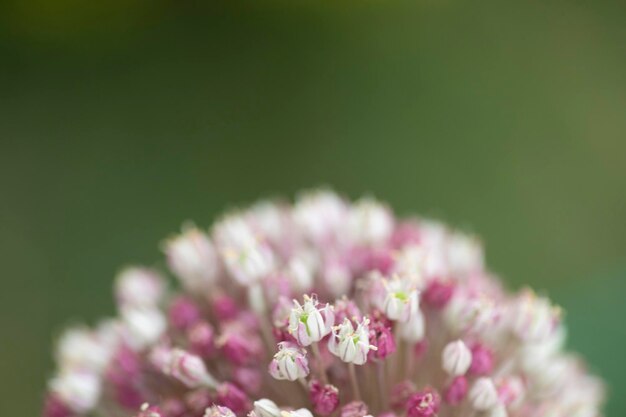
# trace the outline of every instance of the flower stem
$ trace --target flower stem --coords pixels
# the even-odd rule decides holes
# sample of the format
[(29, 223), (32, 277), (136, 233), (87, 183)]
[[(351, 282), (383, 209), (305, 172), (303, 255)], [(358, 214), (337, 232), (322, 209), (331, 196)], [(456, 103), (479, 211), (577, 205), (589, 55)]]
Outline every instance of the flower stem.
[(387, 390), (386, 381), (386, 371), (385, 364), (382, 360), (376, 364), (377, 366), (377, 382), (381, 404), (381, 409), (386, 411), (389, 407), (388, 406)]
[(328, 384), (328, 379), (322, 358), (321, 354), (318, 347), (317, 343), (313, 343), (312, 345), (311, 343), (311, 349), (317, 363), (320, 376), (320, 377), (325, 385)]
[(355, 367), (353, 363), (349, 363), (348, 365), (351, 384), (353, 390), (354, 400), (361, 401), (361, 396), (359, 387), (356, 375), (356, 372)]

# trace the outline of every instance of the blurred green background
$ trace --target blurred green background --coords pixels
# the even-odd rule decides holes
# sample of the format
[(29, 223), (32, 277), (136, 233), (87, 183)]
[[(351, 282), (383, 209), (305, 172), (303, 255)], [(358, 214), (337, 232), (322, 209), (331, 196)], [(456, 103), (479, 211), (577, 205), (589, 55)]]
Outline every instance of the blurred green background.
[(110, 286), (115, 273), (127, 263), (163, 265), (157, 244), (189, 218), (206, 227), (221, 210), (268, 195), (292, 195), (298, 189), (327, 184), (353, 197), (368, 192), (388, 201), (402, 214), (420, 212), (477, 232), (485, 239), (489, 263), (513, 289), (526, 284), (544, 291), (567, 309), (571, 347), (585, 354), (593, 368), (609, 381), (611, 392), (607, 416), (626, 416), (625, 378), (626, 308), (626, 11), (624, 1), (337, 1), (224, 1), (212, 2), (125, 0), (82, 2), (78, 0), (9, 0), (0, 5), (0, 260), (2, 265), (0, 361), (0, 416), (36, 416), (45, 382), (52, 370), (51, 349), (52, 338), (65, 325), (80, 317), (92, 323), (97, 317), (114, 313)]

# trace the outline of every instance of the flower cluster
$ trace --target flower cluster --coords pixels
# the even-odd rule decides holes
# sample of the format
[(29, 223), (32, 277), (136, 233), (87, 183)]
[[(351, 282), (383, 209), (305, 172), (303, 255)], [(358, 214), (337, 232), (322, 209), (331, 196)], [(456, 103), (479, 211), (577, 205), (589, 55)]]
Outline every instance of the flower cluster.
[(581, 359), (563, 350), (564, 332), (560, 310), (528, 289), (515, 294), (505, 291), (485, 266), (479, 240), (426, 219), (397, 219), (388, 206), (368, 197), (352, 203), (327, 190), (319, 190), (300, 195), (293, 204), (268, 200), (221, 218), (208, 233), (190, 224), (163, 244), (170, 272), (178, 279), (180, 290), (171, 290), (164, 272), (141, 267), (126, 268), (116, 277), (114, 292), (119, 314), (92, 327), (72, 327), (61, 336), (56, 352), (57, 371), (50, 381), (43, 411), (43, 417), (97, 416), (108, 417), (310, 417), (314, 415), (342, 417), (504, 417), (599, 417), (603, 396), (602, 383), (587, 372)]

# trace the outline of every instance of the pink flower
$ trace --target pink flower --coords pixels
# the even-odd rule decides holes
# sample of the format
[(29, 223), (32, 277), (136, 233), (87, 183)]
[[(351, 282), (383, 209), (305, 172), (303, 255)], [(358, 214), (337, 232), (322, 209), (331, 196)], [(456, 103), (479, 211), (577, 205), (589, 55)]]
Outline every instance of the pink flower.
[(431, 389), (427, 389), (411, 396), (407, 403), (407, 413), (408, 417), (428, 417), (435, 416), (439, 409), (440, 401), (438, 393)]
[(369, 411), (367, 406), (364, 402), (360, 401), (352, 401), (342, 407), (340, 413), (340, 417), (363, 417), (367, 415)]
[(389, 322), (383, 318), (375, 318), (369, 325), (369, 333), (370, 341), (376, 348), (369, 351), (369, 357), (378, 360), (382, 360), (396, 351), (396, 343), (393, 335), (391, 326)]
[(305, 378), (309, 373), (309, 369), (308, 362), (306, 358), (306, 351), (294, 344), (287, 342), (282, 342), (278, 344), (278, 351), (275, 355), (269, 366), (269, 371), (272, 376), (277, 379), (284, 379), (292, 381)]
[(172, 326), (178, 329), (183, 330), (187, 329), (201, 319), (201, 312), (192, 300), (189, 297), (181, 296), (174, 299), (170, 306), (169, 313), (169, 321)]
[(471, 348), (472, 356), (472, 361), (468, 372), (472, 375), (479, 376), (490, 374), (493, 368), (493, 354), (491, 350), (485, 346), (479, 343), (474, 343)]
[(434, 280), (430, 281), (422, 295), (422, 299), (425, 304), (435, 309), (440, 309), (444, 307), (452, 297), (455, 287), (454, 283), (447, 281), (443, 281), (435, 278)]
[(332, 307), (328, 304), (320, 307), (317, 298), (304, 295), (304, 304), (301, 305), (294, 299), (294, 306), (291, 311), (289, 319), (289, 331), (301, 346), (308, 346), (312, 343), (320, 341), (325, 336), (329, 334), (334, 323), (334, 313)]
[[(269, 200), (226, 214), (207, 232), (190, 225), (164, 245), (169, 267), (182, 285), (182, 290), (168, 290), (166, 274), (142, 267), (126, 268), (116, 279), (117, 316), (102, 321), (93, 329), (78, 325), (63, 333), (55, 350), (56, 370), (49, 383), (42, 417), (73, 417), (92, 415), (103, 417), (312, 417), (316, 416), (369, 417), (370, 409), (379, 417), (424, 417), (468, 415), (495, 417), (600, 416), (604, 393), (602, 382), (591, 374), (576, 356), (563, 351), (565, 334), (558, 308), (528, 290), (511, 295), (485, 266), (480, 241), (431, 219), (399, 220), (387, 205), (369, 197), (353, 203), (326, 190), (303, 194), (296, 202)], [(146, 400), (159, 402), (153, 405), (141, 404)]]
[(468, 384), (467, 379), (463, 376), (456, 376), (452, 381), (445, 390), (444, 394), (444, 398), (445, 402), (451, 405), (457, 405), (461, 403), (464, 399), (467, 393), (468, 389)]
[(334, 412), (337, 408), (339, 404), (339, 390), (334, 386), (329, 384), (323, 385), (317, 380), (313, 380), (309, 385), (309, 395), (315, 411), (319, 414), (326, 416)]
[(229, 383), (221, 383), (217, 389), (217, 395), (216, 402), (232, 410), (235, 414), (239, 415), (244, 414), (251, 409), (251, 403), (246, 394), (234, 385)]

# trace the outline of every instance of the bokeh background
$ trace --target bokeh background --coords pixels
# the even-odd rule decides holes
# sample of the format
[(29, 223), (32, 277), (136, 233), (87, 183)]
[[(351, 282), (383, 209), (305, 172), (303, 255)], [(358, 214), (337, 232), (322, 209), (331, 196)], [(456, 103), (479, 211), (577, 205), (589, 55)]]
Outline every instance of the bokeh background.
[(189, 218), (207, 227), (220, 211), (268, 195), (292, 196), (298, 189), (327, 184), (350, 196), (371, 193), (390, 202), (399, 212), (432, 215), (482, 235), (490, 264), (512, 289), (528, 284), (550, 295), (566, 309), (570, 335), (569, 346), (587, 356), (591, 367), (606, 378), (611, 390), (607, 416), (626, 416), (625, 378), (626, 302), (626, 9), (624, 1), (359, 1), (221, 1), (111, 0), (103, 3), (74, 0), (6, 0), (0, 4), (0, 331), (0, 416), (37, 416), (46, 379), (52, 371), (51, 343), (62, 327), (81, 318), (92, 324), (97, 317), (114, 313), (110, 287), (115, 273), (129, 262), (163, 266), (158, 243)]

